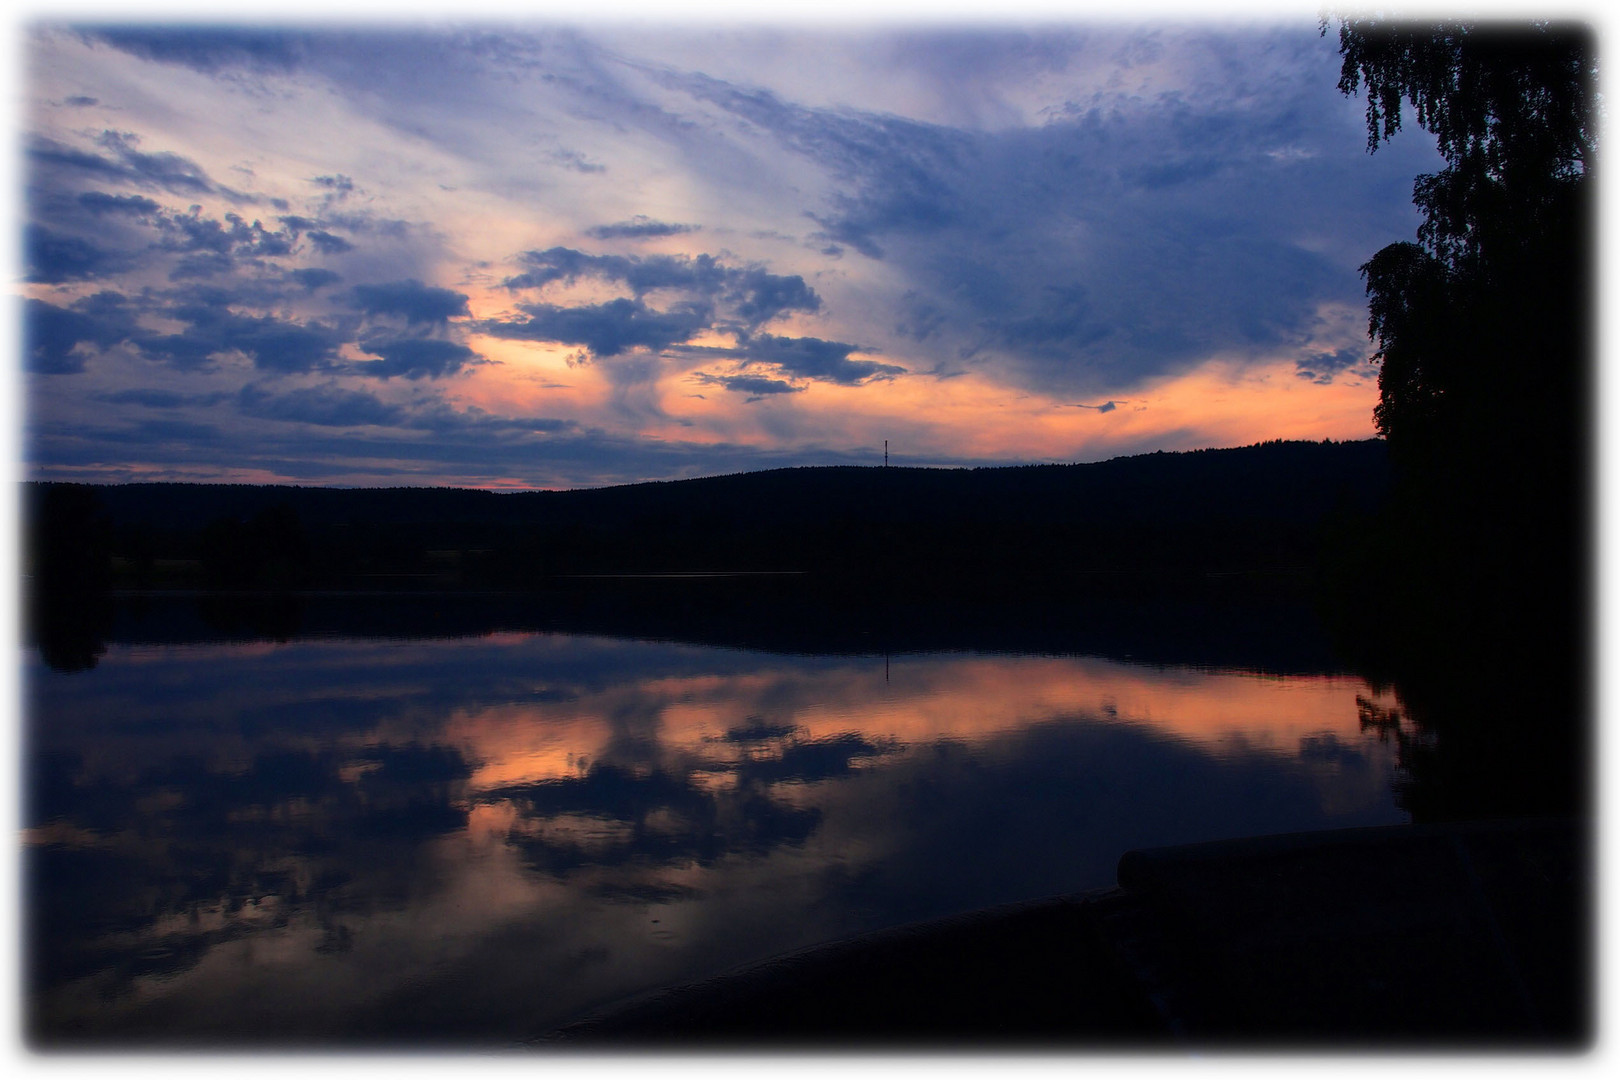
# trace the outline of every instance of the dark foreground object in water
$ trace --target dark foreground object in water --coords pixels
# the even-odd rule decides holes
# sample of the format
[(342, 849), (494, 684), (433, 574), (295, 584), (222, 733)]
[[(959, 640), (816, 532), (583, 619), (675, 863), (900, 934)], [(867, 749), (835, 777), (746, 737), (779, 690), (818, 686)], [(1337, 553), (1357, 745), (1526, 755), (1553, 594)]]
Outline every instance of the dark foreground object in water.
[(1575, 1052), (1592, 1043), (1591, 861), (1585, 830), (1566, 822), (1508, 822), (1365, 829), (1259, 838), (1126, 853), (1116, 889), (995, 908), (817, 947), (702, 983), (660, 992), (543, 1037), (541, 1045), (607, 1048), (934, 1045), (1119, 1049), (1185, 1046), (1368, 1049), (1504, 1047)]

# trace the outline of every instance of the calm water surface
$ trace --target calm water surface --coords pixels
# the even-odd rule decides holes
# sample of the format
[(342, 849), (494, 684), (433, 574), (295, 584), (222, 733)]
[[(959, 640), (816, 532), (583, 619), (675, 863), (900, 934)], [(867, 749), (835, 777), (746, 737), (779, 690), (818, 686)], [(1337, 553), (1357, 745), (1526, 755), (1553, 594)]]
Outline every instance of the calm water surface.
[(509, 1045), (628, 995), (862, 931), (991, 904), (1110, 885), (1125, 849), (1265, 833), (1404, 822), (1393, 798), (1394, 749), (1360, 721), (1383, 700), (1361, 678), (1148, 666), (1092, 657), (960, 653), (823, 657), (545, 633), (511, 633), (459, 639), (402, 641), (332, 637), (276, 643), (111, 645), (93, 671), (60, 673), (27, 656), (27, 851), (28, 1030), (35, 1044), (261, 1042)]

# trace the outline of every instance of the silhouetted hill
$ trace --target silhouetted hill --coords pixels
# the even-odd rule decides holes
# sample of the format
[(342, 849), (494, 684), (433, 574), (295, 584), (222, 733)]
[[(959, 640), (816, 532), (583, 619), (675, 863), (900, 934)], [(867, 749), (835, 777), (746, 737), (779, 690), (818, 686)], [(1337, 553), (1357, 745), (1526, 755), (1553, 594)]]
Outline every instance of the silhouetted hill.
[[(88, 486), (105, 519), (117, 581), (122, 585), (251, 588), (529, 587), (562, 576), (588, 574), (795, 572), (955, 588), (971, 581), (1124, 572), (1226, 573), (1309, 566), (1332, 514), (1365, 510), (1382, 498), (1388, 475), (1383, 445), (1369, 441), (1342, 443), (1277, 442), (1236, 449), (1150, 454), (1090, 464), (973, 469), (799, 468), (577, 491), (502, 493), (457, 489), (351, 489), (166, 483)], [(37, 507), (46, 488), (68, 486), (34, 484), (29, 501)]]
[[(1313, 566), (1342, 523), (1378, 504), (1388, 481), (1381, 443), (1269, 443), (1240, 449), (1154, 454), (1083, 465), (985, 469), (804, 468), (572, 492), (496, 493), (454, 489), (334, 489), (233, 485), (26, 485), (29, 634), (60, 670), (92, 666), (107, 640), (284, 639), (306, 633), (436, 636), (520, 629), (648, 637), (801, 652), (879, 652), (959, 648), (1096, 653), (1160, 662), (1326, 671), (1337, 664), (1306, 606)], [(190, 593), (166, 602), (138, 596), (164, 591)], [(136, 590), (136, 599), (114, 604), (114, 588)]]

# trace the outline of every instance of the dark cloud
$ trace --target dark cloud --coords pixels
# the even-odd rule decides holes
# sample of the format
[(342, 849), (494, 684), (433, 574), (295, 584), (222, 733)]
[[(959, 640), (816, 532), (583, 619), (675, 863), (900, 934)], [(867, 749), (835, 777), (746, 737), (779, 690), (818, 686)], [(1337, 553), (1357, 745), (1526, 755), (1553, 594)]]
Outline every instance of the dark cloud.
[(184, 256), (178, 260), (170, 270), (169, 277), (171, 281), (202, 280), (210, 280), (228, 275), (235, 267), (235, 261), (227, 254), (216, 252), (201, 252)]
[(417, 280), (412, 279), (382, 284), (354, 286), (354, 292), (359, 309), (369, 315), (398, 315), (411, 324), (444, 323), (450, 318), (468, 316), (467, 295), (449, 289), (427, 286)]
[[(189, 200), (215, 193), (234, 202), (254, 202), (254, 198), (212, 180), (203, 167), (177, 153), (140, 151), (141, 138), (130, 131), (105, 130), (93, 139), (97, 149), (82, 149), (42, 136), (31, 136), (28, 142), (29, 188), (32, 198), (58, 198), (89, 181), (98, 185), (122, 185), (169, 193)], [(151, 212), (157, 205), (88, 190), (79, 197), (85, 210)]]
[(78, 29), (83, 36), (144, 59), (183, 66), (205, 73), (214, 73), (223, 68), (239, 66), (263, 70), (285, 71), (294, 68), (307, 51), (306, 41), (301, 35), (270, 29), (194, 27), (91, 26)]
[(905, 368), (880, 362), (849, 359), (851, 352), (862, 351), (855, 345), (806, 337), (794, 338), (760, 334), (747, 338), (737, 351), (749, 363), (773, 364), (785, 373), (803, 378), (833, 382), (845, 385), (857, 385), (870, 379), (891, 377), (905, 373)]
[(1013, 348), (1042, 354), (1071, 356), (1109, 337), (1115, 329), (1098, 317), (1085, 286), (1076, 284), (1064, 286), (1046, 286), (1032, 304), (1026, 304), (1026, 309), (1033, 308), (1027, 315), (1008, 319), (998, 330), (996, 340)]
[(330, 284), (334, 284), (342, 281), (342, 276), (336, 272), (325, 268), (300, 268), (290, 272), (289, 277), (304, 288), (313, 291)]
[[(635, 296), (592, 305), (520, 304), (527, 321), (487, 321), (483, 330), (496, 336), (582, 345), (597, 357), (612, 357), (637, 347), (656, 351), (684, 343), (712, 328), (743, 333), (789, 311), (815, 312), (821, 308), (821, 298), (797, 275), (774, 275), (761, 266), (732, 267), (705, 253), (695, 256), (647, 256), (593, 255), (563, 247), (524, 253), (519, 259), (530, 269), (506, 281), (508, 288), (525, 289), (590, 278), (628, 286)], [(649, 305), (644, 297), (661, 289), (675, 292), (683, 298), (662, 311)]]
[(664, 237), (689, 233), (699, 230), (700, 226), (660, 222), (641, 215), (635, 215), (630, 220), (614, 224), (597, 226), (587, 230), (586, 234), (597, 239), (639, 239)]
[(337, 349), (342, 343), (342, 335), (320, 324), (286, 322), (273, 317), (233, 316), (219, 327), (225, 344), (249, 355), (258, 369), (286, 373), (307, 372), (335, 366)]
[(581, 152), (565, 149), (560, 149), (552, 152), (548, 155), (551, 160), (570, 170), (585, 174), (602, 174), (607, 172), (607, 167), (601, 164), (589, 161)]
[(231, 310), (232, 296), (219, 289), (195, 288), (162, 311), (168, 317), (191, 324), (184, 332), (163, 335), (147, 334), (132, 338), (144, 354), (181, 369), (205, 368), (212, 356), (236, 350), (246, 355), (258, 370), (286, 374), (334, 369), (340, 365), (337, 353), (347, 336), (340, 329), (314, 321), (298, 322), (271, 316), (245, 315)]
[(43, 171), (63, 171), (89, 173), (98, 177), (126, 181), (136, 179), (132, 171), (116, 162), (101, 155), (73, 148), (46, 137), (35, 135), (30, 138), (26, 151), (29, 162), (36, 174)]
[(747, 401), (756, 401), (768, 396), (791, 393), (801, 392), (804, 388), (785, 381), (752, 375), (716, 375), (705, 373), (696, 373), (693, 377), (703, 384), (719, 386), (727, 390), (748, 395)]
[(416, 411), (406, 423), (409, 427), (451, 437), (492, 437), (499, 438), (522, 435), (549, 435), (577, 430), (577, 421), (562, 418), (525, 416), (515, 417), (497, 416), (475, 406), (458, 409), (440, 401)]
[(150, 216), (158, 212), (161, 207), (155, 201), (143, 196), (126, 196), (112, 195), (97, 191), (82, 192), (78, 197), (78, 202), (92, 213), (98, 215), (109, 213), (125, 214), (140, 217)]
[[(803, 210), (820, 228), (813, 238), (884, 261), (906, 291), (897, 330), (928, 347), (938, 364), (988, 364), (1002, 377), (1041, 393), (1107, 393), (1182, 370), (1215, 354), (1262, 357), (1295, 347), (1307, 336), (1323, 303), (1360, 303), (1355, 267), (1365, 259), (1365, 247), (1328, 248), (1320, 241), (1327, 223), (1354, 220), (1397, 237), (1409, 231), (1388, 188), (1405, 187), (1433, 151), (1418, 145), (1406, 161), (1369, 161), (1359, 145), (1341, 138), (1356, 120), (1333, 90), (1333, 46), (1310, 34), (1279, 32), (1228, 39), (1217, 33), (1179, 46), (1195, 61), (1179, 73), (1188, 86), (1213, 90), (1149, 99), (1110, 94), (1050, 115), (1037, 126), (1013, 114), (1011, 123), (956, 128), (872, 112), (802, 106), (765, 91), (695, 74), (663, 73), (663, 83), (730, 114), (835, 180), (827, 199)], [(985, 71), (996, 71), (1032, 47), (1043, 65), (1078, 55), (1084, 40), (1038, 36), (985, 47)], [(922, 65), (946, 82), (946, 69)], [(1260, 58), (1252, 72), (1240, 60)]]
[(223, 348), (219, 340), (197, 335), (183, 334), (176, 334), (143, 336), (138, 342), (141, 352), (151, 359), (158, 360), (182, 371), (200, 370), (209, 366), (211, 356)]
[(309, 239), (322, 254), (338, 254), (352, 250), (354, 245), (349, 241), (342, 237), (324, 230), (312, 230), (307, 235)]
[(399, 424), (405, 414), (399, 407), (385, 403), (369, 393), (344, 389), (333, 384), (297, 389), (278, 394), (269, 391), (256, 383), (242, 387), (237, 399), (237, 407), (242, 413), (254, 417), (311, 424), (325, 427), (386, 426)]
[(74, 107), (89, 107), (99, 104), (99, 100), (93, 97), (81, 95), (73, 95), (68, 97), (64, 100), (64, 104)]
[(59, 232), (39, 224), (31, 224), (25, 228), (24, 247), (27, 281), (51, 284), (108, 277), (123, 271), (132, 264), (127, 254), (108, 250), (80, 237)]
[(170, 419), (151, 419), (141, 421), (126, 429), (108, 429), (95, 433), (101, 440), (114, 443), (142, 445), (147, 444), (166, 444), (189, 449), (199, 444), (208, 445), (224, 443), (220, 429), (212, 424)]
[(329, 226), (340, 222), (351, 229), (358, 227), (363, 230), (369, 223), (366, 219), (353, 215), (335, 215), (319, 220), (300, 215), (282, 215), (278, 219), (294, 238), (305, 233), (320, 254), (339, 254), (353, 250), (354, 246), (349, 240), (330, 231)]
[(449, 377), (470, 366), (486, 362), (476, 352), (462, 344), (435, 338), (408, 338), (376, 337), (363, 340), (359, 345), (363, 350), (382, 359), (357, 365), (353, 369), (358, 373), (386, 379), (396, 375), (410, 379)]
[(732, 283), (729, 296), (735, 303), (736, 314), (747, 325), (758, 326), (788, 311), (816, 312), (821, 308), (821, 300), (799, 275), (773, 275), (760, 268), (750, 268), (740, 272)]
[(785, 102), (767, 90), (733, 85), (701, 74), (672, 76), (670, 80), (695, 98), (712, 103), (775, 136), (789, 150), (806, 156), (856, 186), (833, 197), (836, 213), (808, 215), (824, 227), (820, 237), (853, 247), (872, 258), (885, 257), (874, 236), (880, 231), (935, 230), (964, 220), (979, 208), (964, 200), (954, 178), (980, 165), (978, 148), (971, 133), (878, 114), (808, 108)]
[(354, 190), (354, 184), (351, 178), (342, 174), (320, 175), (312, 178), (313, 183), (340, 195), (346, 195)]
[(164, 250), (180, 252), (210, 252), (223, 255), (233, 254), (254, 257), (278, 257), (290, 255), (295, 237), (286, 229), (274, 231), (266, 230), (259, 220), (247, 221), (235, 213), (226, 213), (223, 219), (202, 217), (199, 208), (194, 207), (184, 213), (164, 213), (156, 218), (162, 237), (160, 245)]
[(235, 238), (226, 231), (224, 223), (210, 217), (203, 217), (194, 210), (189, 214), (173, 214), (163, 218), (164, 230), (171, 234), (165, 237), (164, 247), (171, 251), (213, 251), (218, 254), (228, 253), (235, 245)]
[(171, 152), (148, 153), (138, 150), (141, 138), (135, 133), (106, 130), (96, 139), (97, 144), (112, 152), (128, 178), (143, 185), (157, 187), (175, 194), (194, 195), (213, 193), (230, 193), (228, 189), (216, 185), (199, 165), (184, 157)]
[(217, 404), (231, 396), (223, 393), (187, 394), (166, 390), (137, 388), (120, 391), (96, 394), (96, 400), (119, 405), (131, 404), (151, 408), (168, 409), (196, 405), (207, 406)]
[(113, 404), (134, 404), (154, 408), (177, 408), (187, 403), (188, 396), (173, 392), (149, 389), (134, 389), (110, 393), (95, 394), (96, 399)]
[(80, 344), (107, 347), (128, 339), (138, 331), (133, 315), (121, 294), (105, 292), (75, 302), (66, 309), (37, 299), (25, 299), (23, 311), (24, 354), (28, 371), (44, 374), (71, 374), (84, 371), (84, 357), (76, 351)]
[(1322, 385), (1330, 384), (1340, 374), (1354, 370), (1368, 363), (1368, 356), (1365, 349), (1355, 348), (1345, 348), (1332, 353), (1324, 352), (1296, 361), (1296, 374), (1300, 377)]
[(572, 281), (592, 273), (611, 279), (623, 279), (634, 262), (627, 256), (592, 256), (574, 249), (556, 247), (543, 251), (530, 251), (519, 256), (519, 260), (532, 269), (506, 279), (503, 284), (510, 289), (542, 288), (556, 281)]
[(640, 300), (619, 298), (602, 304), (568, 307), (540, 304), (521, 306), (529, 318), (520, 322), (487, 321), (479, 328), (484, 332), (501, 338), (557, 342), (583, 346), (597, 357), (611, 357), (636, 347), (658, 350), (690, 339), (710, 326), (713, 310), (702, 306), (680, 306), (668, 311), (653, 310)]
[(519, 258), (530, 269), (505, 281), (510, 289), (538, 288), (560, 281), (571, 283), (585, 277), (626, 284), (638, 298), (656, 290), (680, 290), (697, 301), (723, 305), (731, 318), (753, 328), (789, 311), (816, 312), (822, 308), (821, 298), (797, 275), (775, 275), (760, 266), (730, 267), (708, 254), (693, 256), (641, 256), (591, 255), (573, 249), (558, 247), (542, 251), (528, 251)]
[(872, 260), (884, 260), (886, 251), (874, 240), (870, 228), (852, 220), (836, 220), (827, 216), (808, 213), (808, 217), (823, 228), (812, 234), (815, 239), (829, 242), (821, 249), (822, 253), (834, 257), (841, 256), (845, 247), (849, 247)]

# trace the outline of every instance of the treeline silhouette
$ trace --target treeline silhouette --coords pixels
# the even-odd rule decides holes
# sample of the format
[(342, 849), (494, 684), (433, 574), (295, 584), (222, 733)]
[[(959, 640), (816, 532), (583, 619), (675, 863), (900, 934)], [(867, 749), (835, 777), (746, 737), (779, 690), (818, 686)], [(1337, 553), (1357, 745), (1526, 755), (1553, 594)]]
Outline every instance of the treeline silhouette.
[[(92, 666), (108, 638), (291, 637), (318, 625), (331, 632), (452, 634), (521, 628), (616, 634), (807, 652), (872, 652), (954, 648), (1070, 651), (1287, 670), (1329, 670), (1336, 661), (1304, 605), (1319, 555), (1343, 521), (1365, 518), (1385, 495), (1388, 469), (1382, 444), (1274, 442), (1239, 449), (1150, 454), (1093, 464), (985, 469), (807, 468), (569, 492), (497, 493), (460, 489), (336, 489), (232, 485), (26, 485), (30, 632), (51, 665), (68, 670)], [(354, 594), (403, 598), (400, 604), (361, 604)], [(115, 606), (115, 590), (134, 599)]]
[(129, 589), (179, 588), (233, 591), (483, 589), (525, 589), (580, 575), (806, 573), (830, 580), (961, 593), (1023, 581), (1069, 582), (1114, 572), (1200, 574), (1309, 569), (1332, 515), (1368, 511), (1388, 486), (1383, 445), (1368, 442), (1274, 442), (1240, 449), (1148, 454), (1093, 464), (979, 469), (801, 468), (578, 491), (502, 493), (457, 489), (347, 489), (195, 484), (28, 485), (25, 504), (37, 585), (46, 592), (104, 582)]

